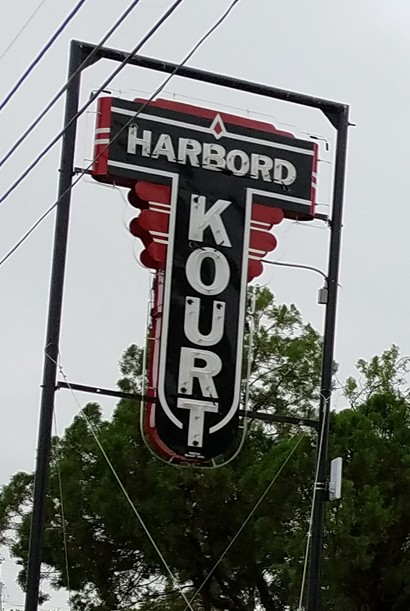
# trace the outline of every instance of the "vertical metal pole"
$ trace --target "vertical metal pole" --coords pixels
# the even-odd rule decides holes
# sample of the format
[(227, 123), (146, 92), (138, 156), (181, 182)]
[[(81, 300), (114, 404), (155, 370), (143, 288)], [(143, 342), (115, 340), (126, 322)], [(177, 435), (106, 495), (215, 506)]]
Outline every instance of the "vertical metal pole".
[(3, 581), (2, 580), (2, 575), (1, 566), (4, 560), (4, 559), (1, 555), (0, 557), (0, 611), (3, 611), (3, 604), (4, 600), (3, 596), (3, 592), (5, 588), (5, 585)]
[[(76, 121), (74, 121), (63, 135), (58, 195), (59, 201), (57, 206), (54, 239), (54, 245), (45, 351), (44, 358), (42, 391), (40, 412), (33, 506), (27, 573), (25, 611), (36, 611), (38, 606), (46, 501), (55, 392), (63, 293), (71, 194), (76, 130)], [(80, 83), (80, 74), (77, 74), (70, 82), (67, 90), (65, 112), (65, 126), (73, 117), (77, 113)], [(72, 43), (71, 48), (68, 74), (70, 78), (77, 70), (81, 62), (81, 50), (77, 43)]]
[(320, 611), (321, 573), (325, 508), (327, 498), (328, 454), (329, 423), (334, 353), (334, 348), (340, 255), (345, 168), (346, 163), (348, 120), (348, 107), (346, 106), (340, 114), (337, 126), (338, 131), (333, 198), (333, 209), (332, 214), (328, 269), (328, 299), (326, 307), (321, 380), (321, 393), (319, 411), (319, 420), (317, 454), (317, 463), (318, 475), (313, 513), (313, 520), (311, 534), (308, 601), (307, 611)]

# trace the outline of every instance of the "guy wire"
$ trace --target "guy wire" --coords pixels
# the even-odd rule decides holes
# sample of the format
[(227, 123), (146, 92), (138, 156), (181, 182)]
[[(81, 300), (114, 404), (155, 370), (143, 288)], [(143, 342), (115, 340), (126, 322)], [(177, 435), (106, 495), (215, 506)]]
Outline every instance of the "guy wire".
[[(299, 438), (272, 479), (265, 490), (248, 515), (235, 535), (203, 581), (189, 602), (190, 606), (191, 605), (221, 562), (233, 545), (252, 517), (262, 502), (265, 498), (294, 453), (306, 435), (304, 432)], [(187, 611), (189, 605), (187, 605), (183, 611)]]
[(172, 581), (178, 590), (186, 604), (185, 609), (190, 609), (190, 611), (194, 611), (184, 592), (178, 583), (176, 578), (158, 546), (152, 536), (126, 489), (114, 466), (111, 462), (100, 441), (94, 427), (80, 403), (74, 391), (71, 387), (64, 372), (60, 358), (58, 363), (51, 357), (46, 352), (46, 356), (57, 366), (60, 373), (67, 385), (88, 427), (90, 432), (114, 477), (118, 484), (125, 498), (139, 522), (142, 528), (159, 557)]
[[(61, 459), (61, 455), (59, 443), (59, 438), (57, 444), (57, 469), (59, 489), (61, 514), (62, 528), (64, 551), (65, 566), (68, 596), (68, 605), (71, 611), (72, 607), (71, 595), (70, 578), (68, 554), (67, 536), (65, 515), (64, 506), (64, 502), (62, 480), (60, 464)], [(58, 437), (58, 432), (56, 414), (54, 409), (53, 413), (54, 427), (56, 437)]]
[[(314, 511), (316, 498), (319, 474), (320, 462), (321, 461), (317, 460), (313, 487), (311, 511), (307, 536), (305, 551), (304, 562), (301, 586), (298, 608), (297, 611), (303, 611), (303, 605), (304, 591), (306, 582), (308, 563), (310, 553), (310, 549), (312, 533)], [(318, 459), (321, 455), (323, 445), (324, 429), (327, 417), (326, 412), (328, 408), (328, 403), (329, 399), (324, 398), (325, 406), (324, 414), (322, 417), (322, 426), (320, 431), (320, 435), (318, 447), (317, 455)]]

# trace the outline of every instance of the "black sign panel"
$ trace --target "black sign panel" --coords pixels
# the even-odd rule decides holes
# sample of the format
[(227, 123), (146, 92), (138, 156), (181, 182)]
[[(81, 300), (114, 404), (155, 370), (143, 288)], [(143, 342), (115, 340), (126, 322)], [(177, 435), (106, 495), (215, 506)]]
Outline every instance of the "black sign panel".
[(251, 209), (253, 202), (287, 209), (289, 216), (312, 214), (316, 161), (315, 143), (296, 139), (261, 124), (209, 111), (160, 101), (146, 106), (134, 120), (141, 103), (111, 99), (102, 102), (96, 138), (96, 162), (94, 174), (97, 179), (124, 185), (136, 180), (170, 185), (168, 237), (159, 354), (157, 360), (157, 404), (151, 415), (150, 429), (154, 431), (156, 443), (173, 455), (187, 459), (208, 460), (227, 451), (237, 433), (245, 310)]
[[(159, 102), (145, 106), (137, 118), (133, 120), (142, 104), (118, 99), (102, 98), (102, 111), (100, 123), (107, 126), (98, 129), (96, 136), (96, 162), (93, 175), (99, 180), (112, 182), (115, 176), (118, 183), (128, 184), (130, 178), (138, 174), (135, 164), (151, 169), (159, 179), (161, 173), (177, 173), (192, 178), (196, 169), (202, 169), (209, 182), (214, 180), (216, 173), (234, 177), (244, 189), (249, 187), (258, 192), (258, 202), (285, 209), (285, 215), (294, 218), (308, 218), (313, 216), (316, 180), (317, 146), (314, 142), (294, 138), (291, 134), (279, 132), (271, 125), (185, 105)], [(175, 106), (190, 109), (192, 114), (175, 110)], [(196, 110), (204, 111), (198, 115), (194, 115)], [(238, 123), (227, 122), (226, 117)]]

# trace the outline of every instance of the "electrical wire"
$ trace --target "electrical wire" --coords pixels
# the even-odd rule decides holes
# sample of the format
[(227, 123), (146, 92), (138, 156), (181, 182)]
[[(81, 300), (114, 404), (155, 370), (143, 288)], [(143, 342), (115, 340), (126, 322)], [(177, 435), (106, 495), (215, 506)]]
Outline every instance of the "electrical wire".
[(139, 2), (141, 0), (133, 0), (133, 1), (104, 36), (87, 57), (80, 65), (77, 70), (73, 73), (64, 85), (55, 95), (46, 106), (13, 145), (0, 161), (0, 168), (6, 162), (26, 139), (37, 126), (64, 93), (72, 81), (98, 53), (105, 43), (120, 26)]
[[(124, 125), (123, 129), (138, 117), (141, 112), (162, 90), (171, 79), (185, 64), (200, 46), (215, 30), (229, 14), (232, 9), (240, 0), (234, 0), (222, 16), (208, 31), (182, 61), (155, 91), (151, 97), (143, 104), (135, 115), (130, 119), (129, 123)], [(95, 160), (93, 160), (87, 167), (83, 169), (77, 178), (51, 206), (43, 214), (8, 252), (4, 256), (0, 261), (0, 268), (8, 259), (26, 240), (34, 231), (38, 226), (54, 209), (65, 196), (70, 191), (74, 188), (92, 166)], [(108, 146), (114, 142), (114, 137), (100, 153), (100, 155), (105, 151)], [(116, 137), (122, 132), (120, 130)]]
[(147, 527), (141, 515), (133, 502), (116, 470), (100, 441), (95, 428), (88, 417), (85, 410), (81, 405), (75, 393), (68, 382), (67, 377), (64, 371), (61, 362), (61, 358), (57, 363), (46, 351), (46, 356), (56, 365), (67, 386), (76, 402), (81, 414), (85, 421), (89, 430), (101, 453), (129, 505), (149, 540), (158, 555), (174, 585), (178, 590), (186, 605), (186, 609), (190, 609), (190, 611), (194, 611), (191, 605), (182, 589), (179, 585), (175, 576)]
[[(67, 587), (68, 595), (68, 604), (70, 611), (72, 610), (72, 596), (70, 584), (70, 576), (69, 567), (68, 550), (67, 539), (66, 524), (64, 506), (64, 502), (62, 481), (61, 470), (60, 466), (61, 456), (60, 448), (58, 445), (57, 467), (60, 501), (62, 528), (63, 541), (65, 566)], [(55, 412), (54, 410), (53, 415), (55, 434), (57, 438), (58, 436), (57, 421)]]
[(41, 223), (54, 209), (57, 205), (60, 200), (58, 200), (47, 210), (43, 214), (29, 229), (18, 241), (6, 254), (0, 261), (0, 266), (4, 264), (13, 254), (26, 240), (35, 230)]
[[(306, 435), (306, 433), (303, 433), (292, 448), (282, 464), (263, 493), (250, 512), (235, 535), (203, 581), (190, 600), (188, 605), (192, 605), (194, 601), (216, 569), (233, 545), (248, 523), (260, 505), (263, 501), (289, 461), (292, 456)], [(187, 611), (188, 607), (187, 605), (183, 611)]]
[(110, 83), (122, 70), (128, 63), (128, 62), (155, 33), (184, 0), (176, 0), (173, 4), (152, 27), (143, 38), (124, 59), (104, 82), (89, 98), (86, 102), (68, 122), (63, 128), (39, 154), (19, 177), (6, 191), (0, 198), (0, 204), (4, 202), (7, 198), (22, 182), (61, 138), (69, 128), (89, 107), (106, 88)]
[(46, 1), (47, 0), (42, 0), (38, 5), (31, 15), (22, 27), (9, 44), (0, 56), (0, 62), (10, 49), (15, 43), (23, 32)]
[(13, 87), (0, 104), (0, 113), (7, 104), (12, 98), (37, 65), (43, 59), (47, 52), (58, 38), (86, 1), (87, 0), (80, 0), (60, 25), (48, 41), (28, 67)]
[[(307, 575), (307, 571), (310, 551), (315, 504), (317, 492), (320, 466), (320, 461), (317, 460), (316, 468), (313, 487), (311, 511), (307, 536), (305, 552), (302, 578), (299, 602), (297, 611), (303, 611), (303, 601)], [(325, 398), (324, 409), (324, 415), (322, 419), (322, 425), (320, 433), (317, 456), (320, 457), (322, 452), (324, 433), (324, 429), (326, 421), (326, 412), (328, 409), (328, 404), (329, 400)]]

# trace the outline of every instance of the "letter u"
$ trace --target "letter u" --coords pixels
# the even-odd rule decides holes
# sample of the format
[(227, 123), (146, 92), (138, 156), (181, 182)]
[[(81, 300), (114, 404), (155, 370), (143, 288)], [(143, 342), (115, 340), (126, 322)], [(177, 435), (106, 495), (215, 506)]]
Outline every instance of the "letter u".
[(184, 329), (185, 334), (188, 340), (197, 345), (204, 346), (211, 346), (216, 344), (222, 339), (224, 331), (225, 313), (225, 303), (221, 301), (213, 301), (212, 324), (210, 332), (206, 335), (202, 334), (199, 329), (199, 321), (201, 300), (199, 298), (187, 296), (185, 302)]

